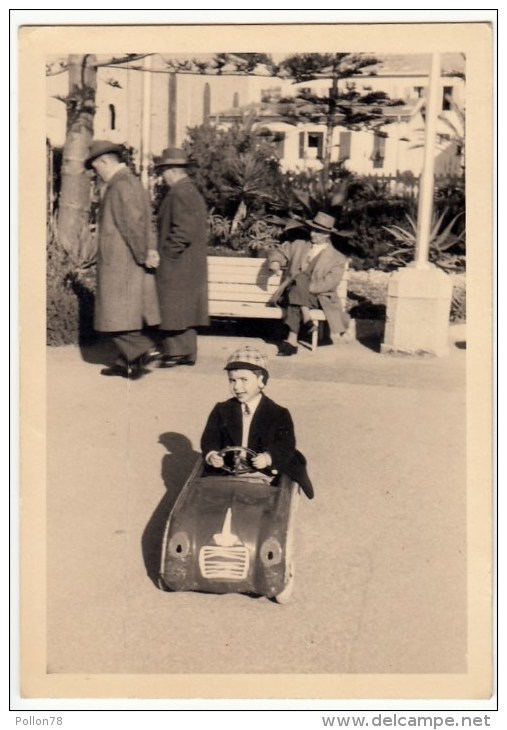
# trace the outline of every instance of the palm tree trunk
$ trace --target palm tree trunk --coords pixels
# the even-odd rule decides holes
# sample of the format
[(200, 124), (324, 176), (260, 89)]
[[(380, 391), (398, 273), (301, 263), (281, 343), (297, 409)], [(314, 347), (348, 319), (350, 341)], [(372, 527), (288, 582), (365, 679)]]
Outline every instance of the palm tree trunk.
[(245, 201), (241, 200), (231, 223), (230, 232), (232, 236), (236, 231), (240, 224), (245, 218), (247, 214), (247, 207)]
[(333, 76), (332, 84), (328, 101), (329, 103), (329, 112), (326, 121), (326, 129), (324, 145), (322, 177), (324, 184), (326, 184), (329, 178), (329, 173), (331, 162), (333, 135), (335, 124), (335, 118), (336, 102), (338, 94), (338, 80), (337, 76)]
[(90, 236), (88, 224), (91, 199), (91, 179), (83, 167), (93, 135), (93, 126), (95, 111), (96, 77), (95, 55), (69, 55), (69, 93), (66, 100), (67, 110), (67, 129), (63, 153), (61, 177), (61, 191), (59, 204), (58, 223), (59, 240), (66, 251), (78, 258), (83, 245), (87, 243)]

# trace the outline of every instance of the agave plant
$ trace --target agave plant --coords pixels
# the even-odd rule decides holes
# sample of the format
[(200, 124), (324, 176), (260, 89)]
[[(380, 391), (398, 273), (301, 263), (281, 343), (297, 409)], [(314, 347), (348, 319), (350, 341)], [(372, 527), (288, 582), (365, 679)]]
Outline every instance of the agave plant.
[(231, 234), (234, 235), (242, 221), (246, 218), (249, 205), (256, 201), (271, 201), (276, 197), (272, 188), (272, 171), (264, 158), (258, 157), (253, 151), (248, 151), (230, 159), (225, 177), (225, 182), (222, 187), (224, 193), (228, 195), (230, 200), (236, 201), (237, 208), (231, 223)]
[(231, 221), (223, 215), (216, 213), (213, 208), (208, 215), (208, 224), (212, 241), (216, 241), (220, 243), (226, 243), (230, 235), (231, 225)]
[(279, 225), (276, 225), (276, 218), (268, 217), (267, 221), (260, 219), (254, 222), (248, 229), (248, 237), (249, 241), (248, 246), (251, 251), (261, 253), (265, 253), (275, 247), (279, 241), (281, 229)]
[[(279, 216), (276, 222), (285, 226), (286, 230), (303, 225), (306, 220), (312, 218), (319, 212), (325, 212), (339, 220), (343, 209), (347, 208), (348, 202), (349, 189), (353, 180), (353, 174), (342, 167), (341, 163), (336, 163), (331, 166), (331, 174), (327, 177), (320, 171), (298, 173), (288, 172), (285, 176), (285, 186), (279, 197), (278, 207), (287, 211), (286, 216)], [(351, 231), (342, 230), (338, 233), (343, 237), (350, 237)]]
[[(429, 259), (444, 269), (464, 268), (464, 256), (450, 255), (446, 253), (457, 244), (465, 240), (465, 227), (458, 235), (452, 232), (456, 223), (464, 213), (459, 213), (444, 225), (449, 211), (446, 207), (440, 215), (434, 213), (429, 238)], [(417, 236), (417, 221), (409, 215), (405, 214), (408, 224), (407, 228), (395, 225), (383, 227), (395, 240), (401, 246), (391, 251), (385, 256), (381, 257), (382, 263), (391, 266), (402, 266), (413, 260)]]

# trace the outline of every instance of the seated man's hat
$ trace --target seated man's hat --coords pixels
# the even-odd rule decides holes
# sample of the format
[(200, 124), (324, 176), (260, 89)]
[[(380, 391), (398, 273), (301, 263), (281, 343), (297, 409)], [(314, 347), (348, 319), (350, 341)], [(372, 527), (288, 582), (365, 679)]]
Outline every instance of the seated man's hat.
[(328, 233), (335, 233), (339, 232), (334, 228), (335, 218), (332, 216), (323, 212), (318, 212), (312, 220), (307, 220), (306, 222), (309, 227), (315, 230)]

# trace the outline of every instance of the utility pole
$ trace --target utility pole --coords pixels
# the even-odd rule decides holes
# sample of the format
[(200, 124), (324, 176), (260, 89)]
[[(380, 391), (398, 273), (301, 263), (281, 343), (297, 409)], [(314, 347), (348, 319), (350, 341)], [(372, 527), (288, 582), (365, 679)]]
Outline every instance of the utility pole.
[(152, 76), (151, 72), (152, 62), (152, 55), (143, 58), (143, 65), (144, 69), (142, 83), (142, 110), (140, 163), (141, 169), (141, 182), (147, 190), (149, 186), (149, 177), (148, 173), (149, 167), (149, 158), (151, 143), (151, 109), (152, 87)]
[(427, 268), (429, 264), (428, 257), (433, 207), (434, 187), (434, 176), (437, 120), (439, 111), (440, 92), (440, 53), (433, 53), (432, 58), (426, 102), (426, 117), (425, 142), (423, 164), (419, 192), (417, 227), (417, 233), (414, 264), (416, 268)]
[(382, 353), (443, 356), (449, 353), (449, 320), (452, 291), (452, 283), (449, 276), (428, 261), (434, 191), (434, 171), (436, 131), (441, 84), (440, 77), (440, 56), (435, 52), (432, 56), (426, 99), (426, 126), (424, 158), (419, 190), (417, 233), (414, 262), (399, 269), (391, 275), (388, 288), (384, 342), (381, 347)]

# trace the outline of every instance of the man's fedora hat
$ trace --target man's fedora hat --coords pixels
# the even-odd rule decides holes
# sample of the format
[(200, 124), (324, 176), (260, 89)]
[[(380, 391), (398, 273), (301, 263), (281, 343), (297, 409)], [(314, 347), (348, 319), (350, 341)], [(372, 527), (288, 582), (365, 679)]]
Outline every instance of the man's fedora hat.
[(85, 167), (89, 168), (95, 159), (105, 154), (116, 154), (121, 159), (125, 151), (125, 147), (107, 140), (94, 140), (91, 144), (88, 156), (85, 161)]
[(330, 215), (323, 212), (318, 212), (312, 220), (307, 220), (306, 223), (310, 228), (323, 232), (330, 233), (335, 233), (339, 232), (334, 228), (335, 221), (334, 217)]
[(166, 148), (159, 157), (155, 157), (154, 164), (155, 169), (169, 167), (184, 167), (189, 165), (188, 156), (184, 150), (177, 148)]

